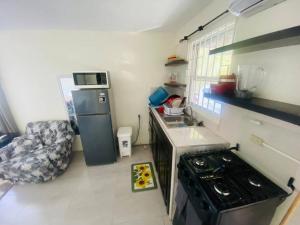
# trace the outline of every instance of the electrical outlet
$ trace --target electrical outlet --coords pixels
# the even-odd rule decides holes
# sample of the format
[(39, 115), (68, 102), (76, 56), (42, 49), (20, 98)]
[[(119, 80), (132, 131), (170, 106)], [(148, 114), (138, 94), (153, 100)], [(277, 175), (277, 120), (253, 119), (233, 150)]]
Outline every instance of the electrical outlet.
[(251, 139), (252, 142), (258, 145), (263, 146), (264, 140), (261, 138), (253, 134), (252, 134), (250, 139)]

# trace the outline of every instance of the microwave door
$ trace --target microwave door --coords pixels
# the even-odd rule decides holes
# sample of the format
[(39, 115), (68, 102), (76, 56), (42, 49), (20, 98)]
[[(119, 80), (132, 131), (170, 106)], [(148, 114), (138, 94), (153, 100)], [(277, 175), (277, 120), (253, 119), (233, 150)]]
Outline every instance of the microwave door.
[(74, 81), (75, 85), (95, 85), (100, 84), (99, 81), (97, 74), (93, 73), (76, 73), (78, 74), (74, 74)]
[(98, 82), (97, 75), (93, 74), (88, 74), (84, 76), (85, 80), (84, 85), (95, 85), (99, 84)]
[(76, 76), (75, 74), (74, 81), (76, 85), (84, 85), (85, 83), (85, 76), (78, 74)]
[(106, 72), (97, 72), (95, 73), (73, 73), (74, 83), (77, 87), (88, 88), (109, 88), (108, 79), (108, 73)]

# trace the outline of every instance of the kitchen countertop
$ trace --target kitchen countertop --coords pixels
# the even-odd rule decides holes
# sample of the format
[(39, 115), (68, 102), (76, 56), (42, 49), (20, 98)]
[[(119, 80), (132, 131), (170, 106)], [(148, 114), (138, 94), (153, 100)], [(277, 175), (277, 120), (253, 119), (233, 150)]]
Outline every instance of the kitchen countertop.
[(150, 108), (154, 115), (157, 120), (167, 136), (174, 146), (176, 148), (189, 148), (193, 147), (202, 146), (219, 145), (228, 146), (229, 144), (226, 140), (220, 137), (207, 128), (206, 127), (194, 126), (186, 127), (172, 128), (168, 128), (157, 111), (152, 107), (150, 107)]
[(177, 164), (180, 155), (186, 152), (208, 150), (217, 149), (229, 147), (229, 143), (224, 139), (220, 137), (207, 128), (198, 126), (179, 127), (175, 127), (169, 128), (165, 123), (159, 114), (154, 107), (150, 107), (150, 109), (164, 132), (172, 144), (173, 148), (172, 157), (172, 169), (171, 182), (170, 199), (169, 214), (169, 218), (172, 219), (175, 211), (176, 206), (175, 201), (175, 197), (177, 181)]

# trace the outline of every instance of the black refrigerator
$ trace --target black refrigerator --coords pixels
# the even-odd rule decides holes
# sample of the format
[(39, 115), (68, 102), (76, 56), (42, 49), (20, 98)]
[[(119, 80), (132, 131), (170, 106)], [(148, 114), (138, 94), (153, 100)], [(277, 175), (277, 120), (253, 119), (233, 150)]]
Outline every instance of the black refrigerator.
[(86, 165), (98, 165), (112, 163), (116, 161), (116, 153), (115, 138), (113, 126), (113, 113), (111, 109), (109, 94), (110, 89), (83, 89), (79, 90), (72, 91), (72, 95), (81, 139)]

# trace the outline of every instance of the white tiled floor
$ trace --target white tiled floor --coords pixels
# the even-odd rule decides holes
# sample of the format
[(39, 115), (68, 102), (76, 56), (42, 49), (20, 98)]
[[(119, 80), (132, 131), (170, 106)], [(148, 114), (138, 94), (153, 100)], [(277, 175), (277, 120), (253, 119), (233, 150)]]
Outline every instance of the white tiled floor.
[(0, 201), (0, 225), (108, 225), (170, 225), (166, 212), (161, 193), (159, 189), (136, 193), (131, 193), (131, 177), (130, 172), (132, 163), (139, 162), (152, 161), (150, 149), (143, 149), (143, 147), (134, 147), (132, 158), (124, 158), (116, 163), (109, 165), (89, 167), (85, 165), (82, 153), (77, 152), (68, 170), (61, 176), (55, 180), (44, 184), (31, 184), (15, 186)]

